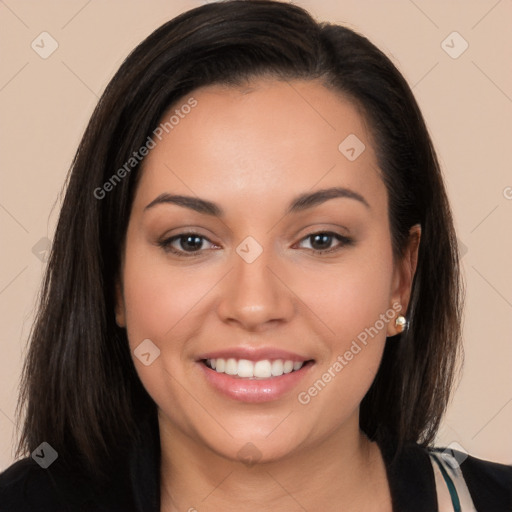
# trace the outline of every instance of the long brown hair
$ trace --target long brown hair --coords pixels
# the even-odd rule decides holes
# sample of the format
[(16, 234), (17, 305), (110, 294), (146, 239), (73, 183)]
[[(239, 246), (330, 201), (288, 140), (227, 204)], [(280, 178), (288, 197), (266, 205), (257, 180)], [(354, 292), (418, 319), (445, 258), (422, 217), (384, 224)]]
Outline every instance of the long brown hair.
[(421, 224), (422, 237), (410, 304), (407, 313), (409, 328), (387, 342), (379, 372), (360, 406), (360, 427), (372, 440), (383, 441), (390, 437), (427, 445), (432, 443), (449, 398), (459, 353), (462, 297), (457, 246), (451, 213), (437, 158), (423, 119), (409, 86), (391, 61), (366, 38), (343, 26), (316, 22), (304, 9), (288, 3), (262, 0), (234, 0), (204, 5), (186, 12), (161, 26), (134, 49), (109, 83), (94, 112), (73, 161), (43, 285), (37, 317), (31, 333), (30, 346), (24, 368), (18, 414), (25, 417), (17, 455), (30, 452), (43, 441), (51, 443), (65, 463), (89, 475), (102, 475), (123, 458), (137, 434), (141, 418), (157, 409), (136, 375), (125, 332), (114, 323), (114, 288), (140, 165), (136, 165), (105, 195), (97, 193), (147, 140), (168, 108), (200, 86), (222, 83), (236, 85), (264, 74), (281, 80), (316, 79), (357, 103), (365, 115), (375, 141), (377, 156), (389, 197), (389, 215), (394, 255), (400, 259), (411, 225)]

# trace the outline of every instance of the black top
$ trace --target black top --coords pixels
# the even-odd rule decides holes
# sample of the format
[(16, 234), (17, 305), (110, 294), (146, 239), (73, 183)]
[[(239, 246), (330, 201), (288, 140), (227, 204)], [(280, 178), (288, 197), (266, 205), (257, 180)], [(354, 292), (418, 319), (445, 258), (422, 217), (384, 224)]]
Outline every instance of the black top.
[[(102, 488), (94, 488), (86, 482), (61, 469), (58, 458), (45, 470), (30, 457), (16, 462), (0, 475), (0, 512), (160, 512), (160, 444), (157, 424), (145, 426), (140, 442), (135, 444), (129, 455), (129, 463), (124, 471), (120, 470), (108, 485)], [(413, 443), (408, 443), (392, 462), (391, 455), (393, 451), (391, 444), (380, 446), (386, 466), (394, 512), (438, 512), (434, 475), (427, 449)], [(475, 506), (478, 512), (501, 512), (512, 511), (512, 467), (483, 460), (468, 456), (460, 466)]]

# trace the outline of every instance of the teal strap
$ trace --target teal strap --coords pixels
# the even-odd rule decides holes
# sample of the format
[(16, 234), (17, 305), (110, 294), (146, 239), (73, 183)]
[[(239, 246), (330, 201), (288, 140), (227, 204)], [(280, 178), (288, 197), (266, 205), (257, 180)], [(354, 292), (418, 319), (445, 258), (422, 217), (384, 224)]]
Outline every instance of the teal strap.
[(440, 470), (447, 485), (455, 512), (461, 512), (461, 507), (458, 495), (453, 482), (443, 466), (434, 454), (434, 459), (440, 469)]

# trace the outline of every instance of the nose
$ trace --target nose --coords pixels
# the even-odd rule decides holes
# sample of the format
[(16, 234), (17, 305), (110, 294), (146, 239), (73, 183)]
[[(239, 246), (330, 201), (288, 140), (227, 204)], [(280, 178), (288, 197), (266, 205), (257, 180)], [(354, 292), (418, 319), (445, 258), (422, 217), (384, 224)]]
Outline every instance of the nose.
[(266, 248), (255, 260), (249, 263), (235, 252), (233, 256), (233, 263), (234, 267), (224, 280), (221, 290), (221, 299), (218, 306), (218, 314), (224, 323), (237, 324), (246, 331), (262, 331), (279, 324), (289, 322), (296, 310), (296, 305), (293, 292), (286, 284), (287, 277), (276, 260)]

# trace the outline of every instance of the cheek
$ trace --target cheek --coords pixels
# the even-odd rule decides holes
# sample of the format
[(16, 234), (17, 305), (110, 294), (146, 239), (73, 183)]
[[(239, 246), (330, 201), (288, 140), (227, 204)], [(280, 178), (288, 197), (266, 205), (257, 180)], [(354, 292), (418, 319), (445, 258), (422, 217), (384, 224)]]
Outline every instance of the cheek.
[[(193, 310), (198, 301), (208, 290), (208, 282), (197, 279), (197, 272), (189, 268), (172, 268), (166, 261), (164, 256), (155, 256), (155, 249), (150, 247), (132, 251), (127, 244), (126, 257), (123, 280), (127, 330), (131, 346), (146, 338), (154, 339), (156, 343), (163, 346), (165, 341), (179, 333), (181, 322), (187, 323), (189, 315), (193, 314)], [(177, 344), (173, 343), (173, 347), (178, 350)], [(166, 350), (169, 343), (165, 343)]]
[(386, 340), (387, 325), (396, 314), (390, 302), (390, 295), (393, 266), (392, 252), (383, 238), (383, 244), (375, 244), (367, 250), (348, 255), (342, 264), (315, 273), (314, 281), (316, 293), (304, 294), (312, 308), (331, 332), (324, 340), (328, 348), (319, 362), (319, 367), (314, 379), (306, 384), (297, 400), (314, 416), (319, 415), (325, 419), (322, 425), (334, 425), (343, 422), (359, 405), (374, 379), (379, 367)]
[[(146, 390), (158, 405), (167, 404), (166, 410), (173, 410), (170, 404), (186, 403), (187, 397), (180, 396), (180, 382), (185, 382), (187, 369), (183, 366), (188, 340), (200, 326), (200, 322), (194, 320), (199, 299), (208, 292), (208, 284), (197, 278), (197, 273), (189, 269), (172, 267), (166, 261), (165, 255), (160, 256), (154, 247), (139, 242), (127, 240), (125, 263), (123, 271), (123, 287), (127, 336), (137, 372)], [(147, 367), (137, 359), (135, 350), (147, 338), (160, 350), (158, 357)], [(209, 287), (214, 286), (212, 277)]]
[(386, 326), (377, 320), (391, 308), (390, 295), (393, 267), (391, 250), (384, 245), (378, 249), (348, 253), (346, 258), (337, 265), (327, 266), (319, 270), (311, 271), (314, 277), (301, 285), (303, 292), (301, 296), (305, 298), (305, 302), (315, 311), (327, 327), (339, 350), (366, 329), (376, 324), (384, 337), (386, 333)]

